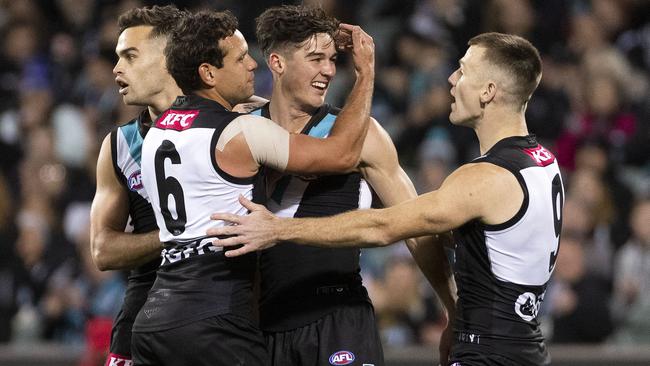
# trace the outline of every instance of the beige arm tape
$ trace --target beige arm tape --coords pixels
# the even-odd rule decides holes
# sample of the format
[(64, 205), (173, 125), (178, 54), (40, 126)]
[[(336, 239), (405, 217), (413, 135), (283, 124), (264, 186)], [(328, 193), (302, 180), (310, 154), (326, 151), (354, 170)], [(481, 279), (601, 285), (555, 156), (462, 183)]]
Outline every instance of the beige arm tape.
[(288, 132), (270, 120), (261, 116), (249, 115), (243, 115), (233, 120), (224, 130), (219, 138), (216, 147), (219, 151), (223, 151), (228, 142), (240, 133), (243, 133), (254, 160), (260, 165), (268, 166), (280, 171), (284, 171), (288, 165), (289, 155), (289, 142), (290, 136)]

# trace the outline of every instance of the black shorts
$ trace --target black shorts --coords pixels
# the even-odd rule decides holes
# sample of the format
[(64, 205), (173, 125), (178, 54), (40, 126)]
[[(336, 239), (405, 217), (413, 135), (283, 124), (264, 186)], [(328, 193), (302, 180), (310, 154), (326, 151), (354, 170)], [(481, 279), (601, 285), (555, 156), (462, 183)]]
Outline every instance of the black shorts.
[(451, 355), (451, 366), (519, 366), (523, 365), (538, 366), (550, 366), (550, 357), (543, 342), (532, 342), (528, 344), (521, 342), (517, 344), (502, 342), (493, 342), (493, 344), (487, 345), (471, 344), (458, 342), (452, 346)]
[(497, 355), (484, 353), (466, 352), (463, 353), (452, 358), (457, 361), (453, 361), (449, 366), (521, 366), (521, 365), (507, 358)]
[(120, 310), (115, 320), (112, 328), (110, 346), (110, 351), (106, 362), (106, 366), (113, 365), (120, 365), (124, 364), (128, 365), (132, 358), (131, 353), (132, 330), (134, 319), (133, 317), (130, 318), (125, 316), (124, 308)]
[(282, 332), (265, 333), (268, 351), (271, 357), (273, 366), (288, 366), (299, 365), (303, 366), (364, 365), (383, 366), (384, 362), (382, 346), (376, 325), (374, 311), (371, 305), (366, 302), (352, 305), (342, 305), (333, 312), (304, 327)]
[(132, 346), (134, 366), (242, 366), (269, 366), (269, 359), (261, 332), (248, 319), (232, 314), (226, 314), (196, 321), (184, 326), (166, 330), (147, 332), (133, 332), (133, 339)]
[(133, 270), (132, 275), (129, 279), (128, 287), (127, 287), (122, 306), (114, 321), (111, 333), (110, 352), (113, 356), (109, 356), (109, 362), (106, 363), (110, 365), (110, 357), (115, 357), (121, 360), (131, 360), (131, 348), (132, 330), (135, 319), (139, 311), (146, 302), (149, 290), (154, 282), (155, 276), (155, 272), (149, 272), (149, 275), (135, 275)]

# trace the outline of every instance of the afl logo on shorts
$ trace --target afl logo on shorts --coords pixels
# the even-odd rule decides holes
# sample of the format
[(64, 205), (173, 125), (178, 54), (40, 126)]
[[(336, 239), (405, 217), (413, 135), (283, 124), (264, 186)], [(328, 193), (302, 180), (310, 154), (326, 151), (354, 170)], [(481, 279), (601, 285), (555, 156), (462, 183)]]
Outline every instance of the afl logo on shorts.
[(136, 192), (144, 187), (143, 186), (141, 178), (141, 172), (139, 169), (132, 173), (128, 179), (128, 186), (131, 191)]
[(329, 357), (329, 363), (332, 365), (346, 365), (351, 364), (355, 359), (355, 355), (351, 352), (342, 350), (337, 352), (333, 354)]

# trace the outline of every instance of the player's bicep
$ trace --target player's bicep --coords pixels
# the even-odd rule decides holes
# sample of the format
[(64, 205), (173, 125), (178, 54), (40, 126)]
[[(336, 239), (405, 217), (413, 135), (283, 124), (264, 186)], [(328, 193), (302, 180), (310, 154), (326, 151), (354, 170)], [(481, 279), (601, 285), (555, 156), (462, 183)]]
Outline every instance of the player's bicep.
[(91, 229), (95, 233), (106, 228), (117, 230), (123, 230), (128, 219), (128, 197), (125, 189), (119, 181), (112, 163), (111, 152), (110, 135), (103, 141), (98, 159), (97, 168), (97, 184), (96, 193), (92, 203), (91, 212)]
[(302, 134), (292, 134), (290, 137), (289, 161), (285, 171), (295, 173), (307, 173), (316, 174), (342, 172), (345, 168), (341, 161), (340, 150), (333, 148), (332, 140), (317, 138)]
[(495, 213), (499, 214), (502, 207), (510, 208), (513, 204), (517, 205), (521, 203), (520, 197), (521, 189), (518, 185), (516, 178), (506, 170), (493, 164), (487, 163), (476, 163), (462, 166), (447, 177), (436, 194), (437, 205), (448, 214), (446, 219), (441, 217), (442, 212), (434, 212), (433, 220), (447, 220), (452, 229), (476, 218), (491, 225)]
[[(481, 217), (483, 207), (481, 203), (481, 183), (477, 183), (476, 175), (464, 166), (452, 173), (443, 183), (440, 189), (423, 195), (388, 209), (395, 212), (390, 215), (398, 220), (394, 226), (395, 230), (410, 233), (411, 237), (428, 235), (445, 232), (458, 227), (469, 221)], [(403, 236), (402, 232), (393, 235)]]
[(323, 173), (340, 171), (340, 160), (337, 155), (337, 150), (332, 148), (333, 144), (325, 139), (316, 138), (301, 134), (291, 134), (287, 131), (272, 121), (259, 116), (245, 115), (230, 124), (237, 123), (244, 135), (253, 158), (260, 165), (264, 165), (279, 171), (294, 173)]
[(467, 222), (482, 216), (483, 212), (483, 204), (482, 200), (486, 192), (484, 190), (485, 181), (481, 179), (481, 175), (476, 166), (470, 164), (461, 167), (449, 175), (443, 182), (441, 186), (435, 193), (435, 203), (439, 209), (433, 212), (430, 218), (432, 220), (443, 222), (451, 229), (458, 227)]
[(417, 193), (410, 179), (399, 163), (397, 153), (393, 143), (386, 131), (373, 119), (372, 123), (364, 143), (361, 159), (360, 170), (364, 177), (372, 187), (379, 197), (384, 206), (388, 207), (416, 197)]
[(243, 135), (245, 141), (251, 157), (258, 166), (262, 165), (270, 167), (280, 171), (286, 171), (289, 158), (289, 133), (281, 127), (266, 118), (252, 115), (244, 115), (231, 122), (222, 134), (217, 144), (217, 149), (222, 150), (227, 144), (232, 137)]

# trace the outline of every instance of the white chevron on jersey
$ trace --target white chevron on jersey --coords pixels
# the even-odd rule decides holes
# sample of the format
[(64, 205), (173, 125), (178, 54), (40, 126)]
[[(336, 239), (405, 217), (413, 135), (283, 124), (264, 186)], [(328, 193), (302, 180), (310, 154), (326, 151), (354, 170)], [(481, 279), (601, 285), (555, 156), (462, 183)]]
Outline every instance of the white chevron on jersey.
[(148, 195), (142, 184), (141, 178), (140, 151), (142, 144), (142, 138), (139, 132), (137, 122), (119, 127), (116, 133), (116, 164), (122, 171), (128, 187), (131, 191), (136, 192), (150, 203)]
[(506, 229), (499, 231), (485, 231), (487, 248), (492, 271), (498, 280), (524, 285), (544, 285), (550, 277), (553, 270), (549, 271), (549, 255), (557, 250), (559, 241), (553, 232), (555, 211), (553, 207), (552, 194), (552, 182), (555, 176), (560, 174), (557, 162), (545, 167), (536, 166), (519, 170), (528, 188), (529, 198), (528, 207), (519, 221)]
[[(310, 180), (304, 180), (299, 177), (293, 176), (283, 193), (280, 204), (273, 199), (269, 199), (267, 203), (267, 207), (271, 212), (280, 217), (293, 217), (298, 209), (303, 198), (304, 193), (310, 182)], [(372, 201), (372, 194), (368, 184), (363, 178), (360, 182), (358, 208), (363, 209), (370, 208)]]
[[(241, 215), (246, 214), (247, 210), (237, 201), (240, 194), (252, 200), (253, 184), (236, 184), (221, 176), (216, 170), (213, 164), (214, 148), (211, 144), (215, 129), (209, 128), (192, 128), (181, 131), (169, 129), (164, 130), (156, 128), (151, 128), (144, 141), (142, 152), (143, 165), (142, 169), (144, 184), (150, 196), (160, 233), (161, 242), (190, 240), (205, 236), (207, 229), (224, 224), (210, 220), (210, 214), (217, 212), (226, 212)], [(165, 140), (171, 141), (180, 157), (180, 163), (173, 164), (169, 158), (164, 160), (164, 172), (158, 172), (166, 177), (172, 177), (178, 180), (182, 189), (187, 220), (185, 224), (185, 231), (178, 235), (168, 232), (162, 213), (154, 161), (156, 152)], [(166, 194), (169, 210), (173, 218), (178, 218), (176, 203), (172, 194)]]

